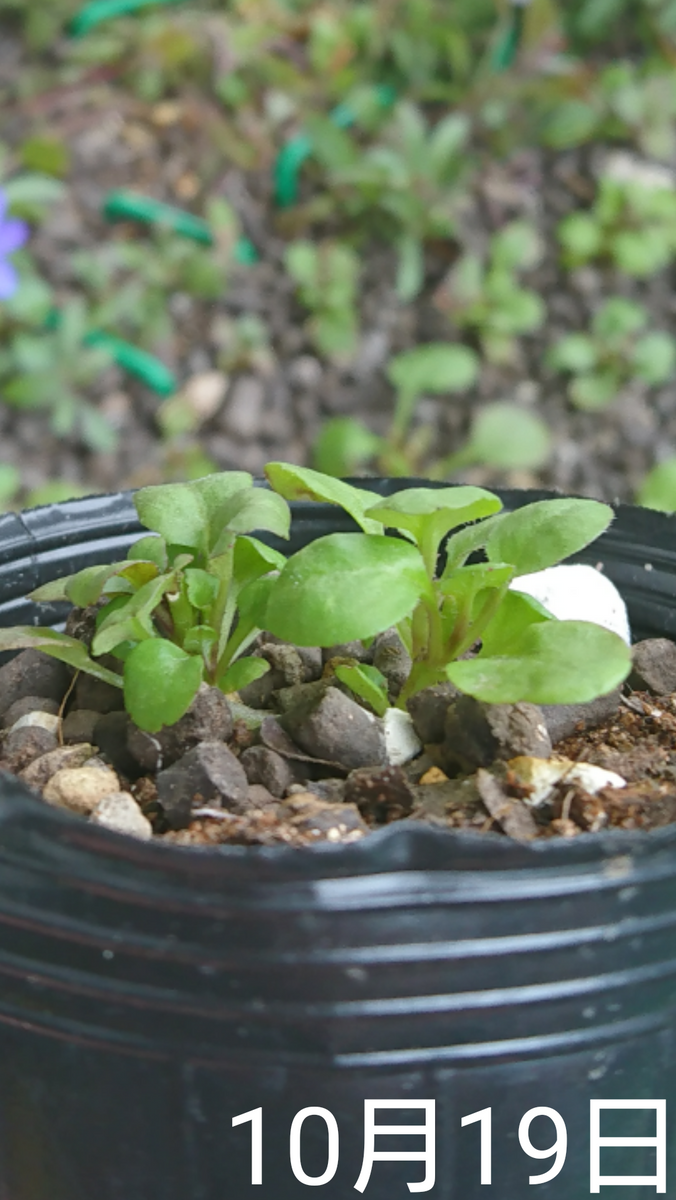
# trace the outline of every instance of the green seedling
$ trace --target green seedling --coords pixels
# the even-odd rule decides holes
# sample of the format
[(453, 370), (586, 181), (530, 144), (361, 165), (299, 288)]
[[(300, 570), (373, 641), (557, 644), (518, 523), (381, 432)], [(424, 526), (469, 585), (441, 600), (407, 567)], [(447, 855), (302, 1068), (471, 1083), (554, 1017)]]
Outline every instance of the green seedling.
[(658, 511), (669, 513), (676, 512), (676, 457), (672, 456), (659, 463), (650, 470), (643, 480), (637, 492), (636, 503), (645, 507)]
[(176, 292), (203, 300), (217, 301), (227, 289), (232, 266), (233, 241), (229, 236), (223, 244), (209, 248), (170, 231), (158, 229), (145, 240), (111, 240), (92, 250), (75, 252), (71, 265), (76, 278), (85, 291), (91, 306), (92, 321), (101, 332), (114, 336), (131, 336), (149, 350), (173, 335), (173, 327), (168, 300)]
[(556, 370), (567, 372), (571, 377), (568, 387), (569, 397), (576, 408), (594, 410), (605, 408), (617, 397), (623, 386), (634, 378), (654, 387), (666, 383), (676, 371), (676, 339), (669, 333), (662, 331), (645, 332), (648, 316), (647, 309), (621, 296), (607, 300), (593, 317), (590, 334), (576, 333), (566, 335), (549, 351), (548, 362)]
[[(256, 610), (258, 623), (278, 636), (301, 645), (328, 645), (371, 636), (394, 624), (414, 662), (397, 702), (400, 708), (421, 688), (447, 680), (483, 701), (506, 703), (528, 700), (537, 703), (577, 702), (590, 699), (619, 685), (630, 669), (629, 649), (619, 636), (586, 621), (556, 621), (537, 602), (509, 587), (520, 576), (550, 567), (584, 548), (608, 527), (613, 515), (610, 507), (592, 500), (560, 499), (537, 502), (511, 513), (502, 513), (500, 498), (478, 487), (404, 489), (374, 503), (374, 494), (307, 469), (272, 462), (265, 470), (272, 487), (290, 499), (314, 499), (342, 506), (361, 527), (362, 533), (335, 533), (315, 541), (290, 558), (262, 596)], [(467, 561), (482, 550), (484, 562)], [(460, 657), (481, 644), (473, 658)], [(386, 529), (398, 531), (399, 537), (386, 536)]]
[(316, 245), (308, 240), (298, 240), (287, 247), (285, 258), (286, 267), (296, 286), (299, 298), (305, 307), (312, 313), (307, 326), (309, 334), (319, 352), (336, 361), (349, 360), (356, 350), (358, 333), (357, 290), (360, 266), (356, 252), (346, 244), (328, 241)]
[(15, 408), (45, 411), (49, 413), (51, 430), (59, 437), (76, 435), (91, 449), (105, 452), (114, 449), (117, 443), (116, 433), (96, 407), (86, 397), (87, 391), (111, 362), (111, 354), (102, 346), (83, 346), (87, 325), (87, 315), (82, 301), (72, 300), (62, 309), (60, 325), (52, 331), (14, 330), (8, 341), (7, 348), (0, 353), (0, 393), (4, 402)]
[[(151, 733), (176, 721), (188, 708), (203, 680), (231, 692), (263, 674), (268, 668), (263, 659), (240, 656), (259, 630), (238, 607), (247, 586), (285, 563), (282, 555), (247, 534), (260, 529), (286, 539), (291, 515), (282, 497), (253, 485), (251, 476), (241, 471), (208, 476), (192, 483), (157, 485), (137, 491), (134, 501), (141, 523), (152, 532), (133, 545), (124, 561), (92, 567), (38, 589), (31, 597), (38, 601), (68, 601), (82, 607), (101, 604), (90, 652), (83, 642), (54, 631), (24, 627), (0, 632), (0, 644), (4, 650), (34, 646), (102, 680), (123, 688), (126, 709), (139, 726)], [(122, 672), (108, 668), (100, 659), (108, 654), (119, 661)]]
[(520, 285), (518, 277), (521, 271), (533, 268), (541, 260), (542, 246), (536, 230), (526, 221), (513, 221), (494, 235), (486, 258), (474, 253), (465, 253), (453, 267), (436, 293), (435, 304), (447, 314), (458, 328), (471, 330), (477, 338), (484, 354), (489, 361), (502, 365), (516, 362), (519, 336), (534, 332), (542, 325), (546, 314), (544, 302), (537, 293)]
[(552, 441), (548, 427), (538, 415), (506, 401), (485, 406), (473, 419), (467, 440), (459, 449), (442, 458), (429, 458), (429, 428), (424, 425), (405, 441), (402, 449), (395, 453), (387, 439), (378, 437), (356, 418), (345, 417), (332, 419), (325, 423), (314, 447), (314, 459), (317, 469), (333, 476), (349, 476), (361, 473), (369, 464), (375, 464), (381, 473), (413, 475), (422, 473), (431, 479), (442, 480), (469, 466), (480, 464), (502, 471), (535, 470), (545, 465), (551, 455)]
[(676, 256), (676, 188), (603, 175), (600, 179), (594, 203), (588, 211), (576, 211), (561, 221), (557, 230), (564, 266), (575, 267), (597, 261), (610, 263), (625, 274), (638, 278), (646, 278), (667, 267)]
[[(401, 708), (420, 688), (446, 680), (484, 701), (549, 703), (586, 701), (619, 685), (631, 667), (628, 648), (618, 636), (585, 621), (557, 621), (532, 599), (509, 588), (513, 580), (561, 561), (593, 541), (609, 525), (613, 510), (597, 501), (564, 499), (539, 502), (505, 515), (498, 497), (478, 487), (406, 489), (384, 498), (314, 471), (273, 462), (265, 469), (272, 490), (259, 489), (243, 471), (210, 475), (190, 483), (150, 486), (133, 497), (141, 523), (152, 532), (133, 545), (124, 561), (92, 567), (38, 588), (31, 599), (99, 607), (92, 646), (61, 633), (28, 625), (0, 631), (0, 651), (34, 647), (123, 690), (126, 709), (140, 727), (152, 733), (178, 720), (187, 710), (203, 680), (231, 693), (267, 671), (265, 662), (244, 652), (261, 629), (301, 645), (326, 646), (371, 637), (395, 624), (414, 664), (397, 702)], [(330, 534), (313, 542), (288, 559), (251, 535), (255, 530), (288, 538), (291, 515), (286, 500), (319, 500), (340, 506), (362, 532)], [(343, 672), (343, 680), (377, 712), (388, 705), (385, 682), (377, 673), (360, 668)], [(484, 562), (467, 561), (483, 550)]]
[(391, 427), (381, 452), (381, 460), (386, 469), (396, 474), (407, 473), (411, 451), (416, 455), (426, 450), (430, 433), (423, 427), (412, 440), (410, 430), (417, 404), (424, 395), (444, 395), (461, 393), (470, 389), (478, 379), (480, 367), (478, 356), (469, 348), (459, 344), (440, 342), (420, 345), (401, 353), (390, 360), (386, 373), (395, 391), (395, 403)]
[(464, 114), (452, 113), (430, 129), (419, 108), (401, 100), (376, 141), (364, 149), (354, 136), (335, 127), (328, 119), (316, 117), (307, 124), (315, 146), (316, 156), (325, 169), (331, 203), (336, 212), (392, 241), (398, 247), (399, 261), (396, 289), (400, 300), (410, 300), (418, 294), (424, 279), (424, 248), (426, 241), (452, 239), (456, 233), (460, 183), (468, 167), (465, 150), (470, 124)]

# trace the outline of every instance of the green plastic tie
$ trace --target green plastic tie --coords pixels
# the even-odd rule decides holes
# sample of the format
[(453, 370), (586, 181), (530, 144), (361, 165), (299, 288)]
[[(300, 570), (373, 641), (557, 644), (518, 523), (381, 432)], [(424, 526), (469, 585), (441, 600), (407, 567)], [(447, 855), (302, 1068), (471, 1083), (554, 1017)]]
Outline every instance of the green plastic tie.
[[(273, 171), (273, 193), (275, 204), (280, 208), (288, 208), (297, 202), (299, 189), (299, 175), (301, 166), (312, 155), (314, 147), (312, 139), (306, 133), (301, 133), (288, 141), (277, 156)], [(329, 119), (339, 128), (346, 129), (355, 123), (356, 115), (348, 103), (340, 103), (329, 115)], [(381, 84), (376, 86), (375, 90), (379, 103), (385, 108), (390, 107), (396, 101), (396, 91), (389, 85)]]
[[(176, 391), (177, 383), (174, 375), (160, 360), (147, 352), (115, 336), (99, 330), (90, 330), (83, 337), (84, 344), (106, 350), (117, 364), (129, 373), (134, 375), (159, 395), (166, 396), (172, 395)], [(54, 307), (47, 315), (44, 324), (45, 330), (52, 331), (58, 328), (61, 322), (61, 313)]]
[(525, 21), (525, 10), (531, 0), (511, 0), (511, 9), (503, 35), (498, 41), (491, 56), (490, 65), (492, 72), (499, 73), (508, 69), (512, 64), (517, 54), (523, 33)]
[[(213, 245), (215, 239), (212, 231), (205, 220), (177, 207), (131, 191), (121, 189), (110, 192), (104, 201), (103, 214), (108, 221), (127, 220), (134, 220), (144, 223), (164, 227), (204, 245)], [(239, 238), (236, 244), (234, 256), (236, 262), (242, 265), (251, 265), (259, 260), (258, 250), (248, 238)]]
[(138, 378), (157, 394), (165, 397), (173, 394), (177, 387), (176, 378), (166, 365), (149, 353), (113, 335), (93, 329), (84, 336), (84, 344), (106, 350), (120, 367)]
[(76, 38), (84, 36), (99, 24), (111, 19), (137, 12), (147, 7), (174, 4), (181, 0), (93, 0), (73, 17), (68, 27), (69, 34)]

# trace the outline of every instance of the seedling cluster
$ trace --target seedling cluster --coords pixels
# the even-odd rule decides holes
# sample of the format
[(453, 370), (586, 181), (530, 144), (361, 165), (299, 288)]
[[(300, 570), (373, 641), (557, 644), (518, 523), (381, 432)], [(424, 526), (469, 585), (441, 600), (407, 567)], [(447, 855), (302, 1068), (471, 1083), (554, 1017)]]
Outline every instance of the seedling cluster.
[[(594, 500), (553, 499), (504, 513), (499, 497), (477, 486), (405, 488), (384, 498), (308, 469), (272, 462), (266, 469), (269, 488), (260, 487), (244, 472), (219, 473), (188, 483), (146, 487), (133, 496), (139, 519), (150, 532), (133, 545), (124, 561), (91, 567), (32, 592), (35, 601), (69, 601), (78, 607), (98, 606), (92, 646), (60, 632), (24, 626), (0, 631), (0, 650), (35, 647), (124, 690), (125, 707), (135, 722), (150, 733), (175, 722), (186, 712), (203, 680), (230, 694), (266, 672), (266, 661), (247, 652), (258, 633), (265, 630), (296, 645), (325, 647), (374, 636), (395, 625), (413, 665), (397, 701), (400, 708), (419, 690), (447, 679), (482, 701), (554, 703), (590, 700), (620, 684), (630, 670), (629, 650), (620, 637), (588, 621), (557, 621), (539, 603), (518, 590), (518, 577), (552, 566), (588, 545), (609, 526), (613, 510)], [(356, 522), (357, 532), (326, 534), (286, 558), (253, 533), (288, 539), (292, 517), (288, 501), (316, 500), (337, 505)], [(355, 662), (342, 663), (344, 682), (379, 712), (389, 704), (382, 677)]]

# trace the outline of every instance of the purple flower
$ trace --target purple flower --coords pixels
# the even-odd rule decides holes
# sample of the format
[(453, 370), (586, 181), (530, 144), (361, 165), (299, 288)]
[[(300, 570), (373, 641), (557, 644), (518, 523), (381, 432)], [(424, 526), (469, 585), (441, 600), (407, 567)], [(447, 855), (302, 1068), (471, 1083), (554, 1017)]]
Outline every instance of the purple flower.
[(18, 276), (14, 267), (8, 260), (8, 256), (20, 248), (28, 238), (28, 226), (21, 220), (6, 216), (7, 208), (7, 202), (5, 194), (0, 190), (0, 301), (9, 299), (17, 289), (19, 282)]

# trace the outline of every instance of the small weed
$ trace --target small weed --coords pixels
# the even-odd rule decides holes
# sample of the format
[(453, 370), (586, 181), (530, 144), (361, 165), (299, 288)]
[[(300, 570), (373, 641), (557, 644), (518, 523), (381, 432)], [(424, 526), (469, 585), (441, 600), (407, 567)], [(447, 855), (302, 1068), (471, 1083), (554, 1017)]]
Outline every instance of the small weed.
[(326, 357), (340, 361), (348, 360), (356, 350), (359, 327), (356, 303), (360, 264), (356, 252), (347, 244), (329, 241), (316, 244), (308, 240), (299, 240), (287, 246), (285, 258), (286, 267), (296, 286), (299, 298), (304, 306), (312, 313), (307, 325), (308, 331), (318, 351)]
[(615, 297), (606, 301), (594, 316), (589, 334), (575, 333), (564, 336), (550, 351), (547, 357), (550, 367), (573, 376), (568, 386), (568, 394), (575, 407), (587, 410), (604, 409), (615, 399), (622, 387), (633, 379), (654, 386), (666, 383), (676, 371), (676, 339), (669, 333), (657, 330), (644, 332), (649, 313), (642, 306), (622, 297)]
[(599, 182), (596, 198), (590, 210), (573, 212), (561, 221), (557, 230), (564, 266), (573, 267), (596, 261), (608, 261), (621, 272), (636, 278), (646, 278), (667, 267), (676, 255), (676, 188), (662, 186), (652, 186), (641, 182), (604, 175)]
[(446, 312), (458, 328), (471, 330), (477, 337), (483, 353), (489, 361), (499, 364), (510, 364), (516, 360), (518, 336), (536, 331), (544, 321), (546, 313), (544, 302), (537, 293), (521, 286), (518, 278), (519, 272), (533, 268), (540, 260), (542, 249), (536, 230), (526, 221), (513, 221), (494, 234), (486, 258), (473, 253), (465, 253), (453, 267), (436, 293), (435, 303), (442, 311)]

